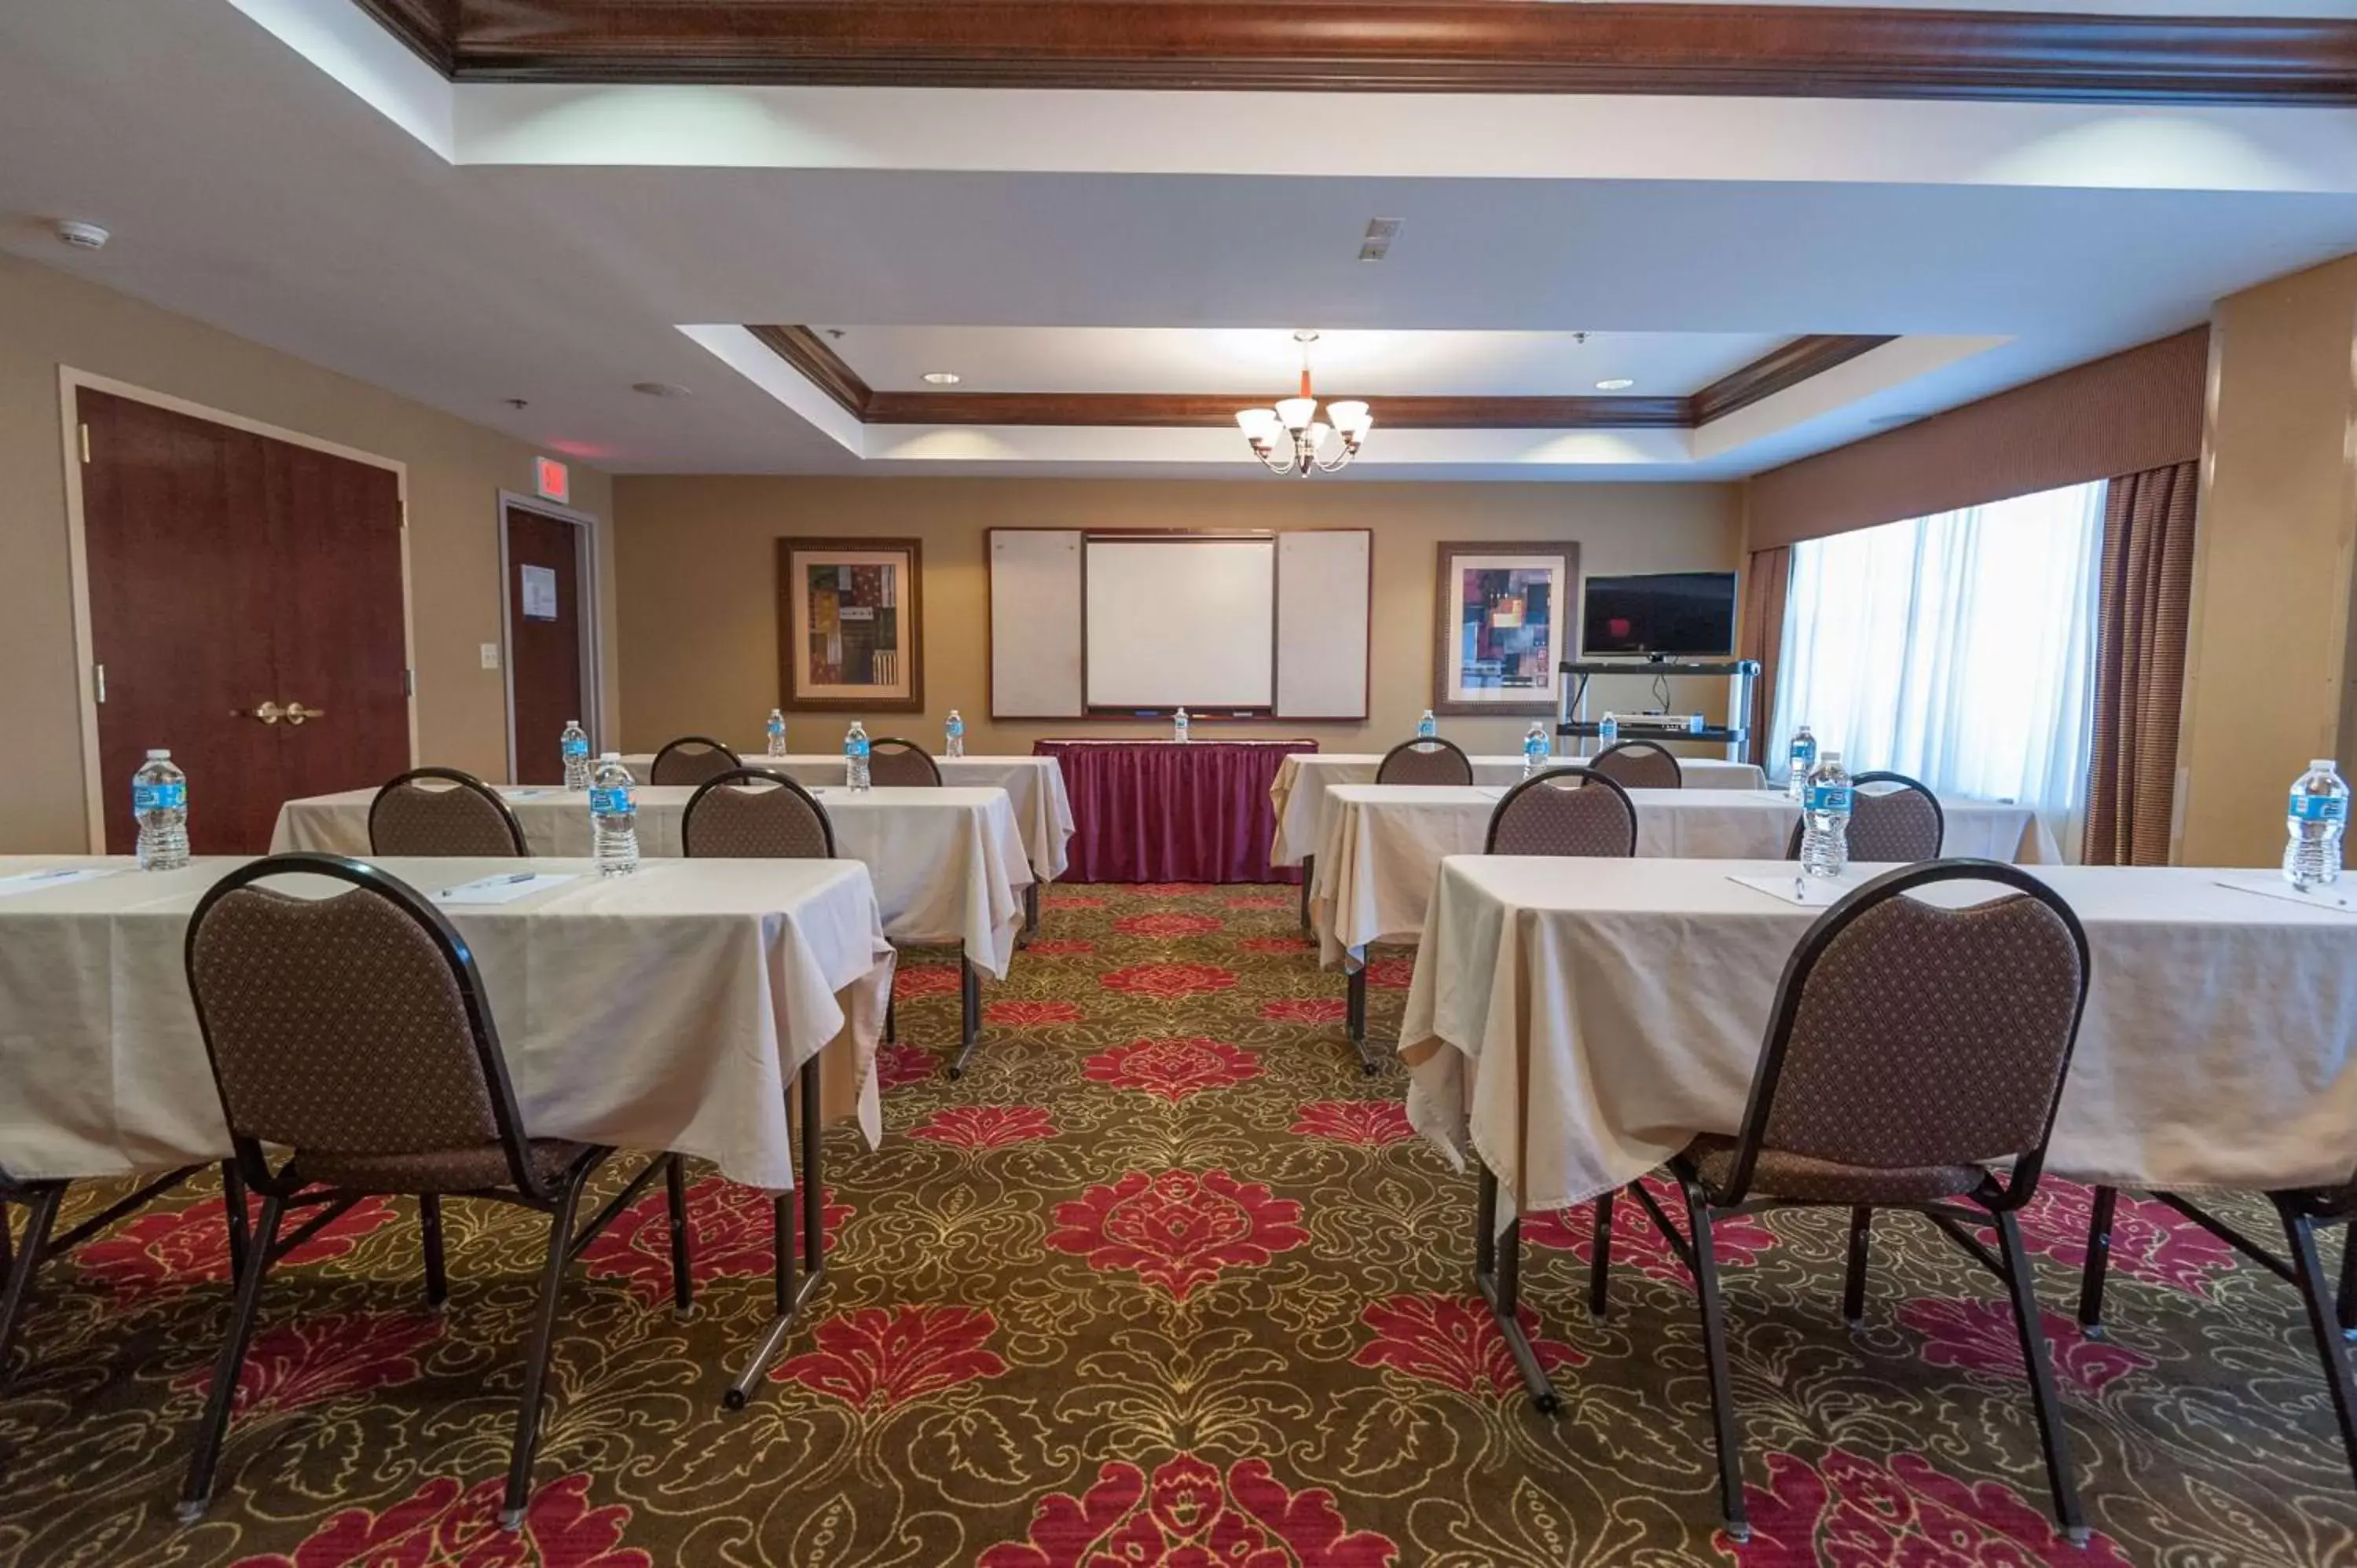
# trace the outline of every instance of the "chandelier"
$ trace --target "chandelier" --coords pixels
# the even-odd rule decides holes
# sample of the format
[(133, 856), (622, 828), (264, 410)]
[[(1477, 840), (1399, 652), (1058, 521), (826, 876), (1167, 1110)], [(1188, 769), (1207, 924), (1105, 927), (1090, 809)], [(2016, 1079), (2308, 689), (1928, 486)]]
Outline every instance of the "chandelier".
[[(1234, 415), (1254, 455), (1274, 473), (1307, 476), (1314, 471), (1333, 472), (1346, 466), (1359, 452), (1372, 419), (1366, 403), (1349, 399), (1326, 404), (1322, 416), (1312, 389), (1308, 349), (1320, 336), (1311, 329), (1295, 332), (1295, 340), (1302, 345), (1302, 366), (1298, 396), (1277, 401), (1273, 407), (1244, 408)], [(1330, 458), (1322, 454), (1330, 437), (1339, 437), (1340, 444)]]

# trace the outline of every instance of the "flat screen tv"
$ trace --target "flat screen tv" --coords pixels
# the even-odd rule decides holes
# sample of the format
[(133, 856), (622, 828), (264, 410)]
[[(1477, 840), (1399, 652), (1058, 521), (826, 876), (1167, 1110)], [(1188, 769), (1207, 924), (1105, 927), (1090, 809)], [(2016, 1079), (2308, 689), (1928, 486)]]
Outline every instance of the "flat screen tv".
[(1584, 590), (1582, 653), (1587, 657), (1638, 654), (1684, 657), (1729, 657), (1734, 651), (1736, 580), (1734, 573), (1685, 572), (1587, 578)]

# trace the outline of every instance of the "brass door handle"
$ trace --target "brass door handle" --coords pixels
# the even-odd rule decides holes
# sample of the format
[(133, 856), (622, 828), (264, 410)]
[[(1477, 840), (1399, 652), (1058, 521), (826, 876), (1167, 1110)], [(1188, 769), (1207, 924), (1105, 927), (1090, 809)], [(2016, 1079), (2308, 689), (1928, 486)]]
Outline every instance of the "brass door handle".
[(283, 711), (287, 723), (293, 726), (299, 726), (308, 719), (317, 719), (326, 717), (326, 710), (322, 708), (307, 708), (298, 701), (286, 703)]
[(266, 725), (275, 725), (282, 717), (287, 715), (292, 710), (283, 709), (275, 702), (265, 701), (252, 710), (231, 710), (231, 717), (252, 717)]

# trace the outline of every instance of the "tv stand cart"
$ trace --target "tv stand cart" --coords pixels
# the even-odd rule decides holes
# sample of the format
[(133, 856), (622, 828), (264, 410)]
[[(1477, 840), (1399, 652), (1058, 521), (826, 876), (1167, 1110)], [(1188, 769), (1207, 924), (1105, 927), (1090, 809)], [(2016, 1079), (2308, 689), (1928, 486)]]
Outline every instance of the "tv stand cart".
[(1676, 740), (1725, 745), (1727, 760), (1739, 762), (1750, 738), (1755, 682), (1763, 669), (1759, 661), (1749, 660), (1687, 660), (1655, 657), (1616, 660), (1564, 660), (1558, 666), (1559, 673), (1569, 678), (1561, 684), (1556, 735), (1582, 739), (1595, 738), (1601, 725), (1587, 719), (1588, 678), (1598, 675), (1723, 677), (1729, 681), (1727, 724), (1695, 730), (1646, 714), (1618, 715), (1617, 721), (1621, 739)]

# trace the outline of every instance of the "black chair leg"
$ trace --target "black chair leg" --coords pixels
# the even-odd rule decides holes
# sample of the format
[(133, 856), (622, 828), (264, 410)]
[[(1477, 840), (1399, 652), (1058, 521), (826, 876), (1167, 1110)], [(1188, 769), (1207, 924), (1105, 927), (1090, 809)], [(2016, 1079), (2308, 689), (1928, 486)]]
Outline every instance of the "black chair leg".
[[(898, 1044), (896, 994), (897, 983), (888, 992), (887, 1012), (884, 1026), (884, 1038), (886, 1043)], [(894, 981), (897, 981), (897, 968)]]
[(693, 1238), (687, 1206), (683, 1157), (674, 1153), (666, 1156), (666, 1187), (675, 1316), (683, 1321), (692, 1316), (694, 1303), (692, 1263)]
[(441, 1210), (438, 1194), (422, 1194), (418, 1199), (421, 1244), (424, 1256), (427, 1303), (430, 1308), (440, 1310), (447, 1304), (448, 1293)]
[(274, 1195), (265, 1195), (257, 1229), (246, 1245), (246, 1264), (240, 1273), (231, 1323), (215, 1363), (195, 1450), (176, 1510), (179, 1521), (189, 1524), (202, 1518), (209, 1502), (234, 1398), (258, 1314), (259, 1298), (270, 1267), (284, 1208), (284, 1199)]
[(250, 1250), (250, 1229), (246, 1188), (234, 1157), (221, 1162), (224, 1216), (232, 1279), (242, 1277)]
[(1852, 1208), (1843, 1305), (1844, 1319), (1853, 1329), (1863, 1325), (1865, 1291), (1870, 1243), (1870, 1230), (1873, 1210), (1867, 1207)]
[(2357, 1478), (2357, 1381), (2353, 1381), (2346, 1342), (2341, 1336), (2316, 1242), (2313, 1220), (2279, 1201), (2278, 1207), (2287, 1236), (2295, 1274), (2299, 1284), (2332, 1400), (2352, 1478)]
[(2344, 1338), (2357, 1338), (2357, 1225), (2344, 1226), (2342, 1262), (2338, 1296), (2338, 1320)]
[(65, 1182), (36, 1186), (31, 1192), (23, 1241), (10, 1258), (6, 1237), (7, 1224), (5, 1206), (0, 1206), (0, 1259), (6, 1266), (5, 1287), (0, 1287), (0, 1388), (7, 1384), (13, 1345), (27, 1312), (38, 1273), (44, 1261), (66, 1189)]
[(2100, 1185), (2093, 1189), (2089, 1230), (2084, 1248), (2084, 1260), (2078, 1317), (2083, 1333), (2090, 1338), (2104, 1338), (2103, 1310), (2118, 1192), (2116, 1188)]
[(1519, 1321), (1519, 1221), (1512, 1221), (1501, 1230), (1496, 1223), (1500, 1188), (1496, 1176), (1485, 1165), (1480, 1168), (1477, 1199), (1476, 1286), (1489, 1306), (1522, 1376), (1534, 1404), (1540, 1412), (1552, 1414), (1558, 1407), (1558, 1397)]
[(1350, 972), (1346, 979), (1346, 1023), (1348, 1037), (1361, 1061), (1362, 1076), (1373, 1076), (1379, 1069), (1379, 1063), (1372, 1053), (1368, 1038), (1368, 987), (1364, 964)]
[(1607, 1191), (1596, 1199), (1593, 1206), (1588, 1311), (1592, 1321), (1600, 1324), (1608, 1318), (1610, 1256), (1617, 1194), (1616, 1189)]
[(743, 1409), (824, 1279), (823, 1131), (816, 1110), (820, 1103), (820, 1060), (814, 1057), (803, 1064), (800, 1075), (800, 1101), (808, 1110), (800, 1122), (802, 1142), (799, 1187), (801, 1212), (800, 1250), (805, 1267), (797, 1282), (794, 1193), (777, 1194), (772, 1204), (774, 1316), (764, 1337), (722, 1399), (725, 1409)]
[(537, 1445), (546, 1377), (580, 1197), (589, 1174), (586, 1169), (570, 1173), (560, 1190), (551, 1218), (547, 1255), (541, 1282), (540, 1299), (527, 1347), (523, 1386), (519, 1402), (517, 1424), (500, 1517), (500, 1529), (511, 1532), (521, 1530), (529, 1501), (532, 1471)]
[(1310, 898), (1315, 860), (1314, 855), (1304, 855), (1300, 866), (1299, 919), (1302, 929), (1314, 933), (1315, 929), (1311, 916)]
[(1742, 1487), (1740, 1442), (1733, 1410), (1730, 1366), (1723, 1303), (1719, 1288), (1712, 1222), (1707, 1200), (1693, 1184), (1685, 1183), (1684, 1194), (1693, 1256), (1693, 1269), (1700, 1311), (1717, 1452), (1722, 1520), (1732, 1541), (1748, 1543), (1750, 1534)]
[(2072, 1545), (2085, 1545), (2091, 1533), (2081, 1514), (2068, 1449), (2068, 1434), (2052, 1371), (2031, 1269), (2014, 1212), (2001, 1209), (1992, 1216), (1999, 1241), (2022, 1357), (2030, 1380), (2039, 1428), (2058, 1521)]
[(1039, 929), (1041, 907), (1041, 885), (1036, 878), (1026, 886), (1023, 897), (1024, 910), (1024, 931), (1027, 936), (1035, 936)]
[(950, 1078), (954, 1080), (963, 1078), (979, 1041), (981, 1004), (980, 972), (962, 950), (960, 959), (961, 1030), (960, 1050), (948, 1069)]

